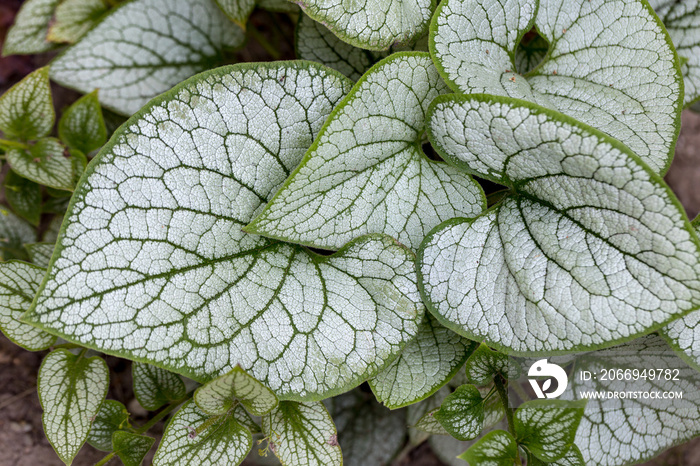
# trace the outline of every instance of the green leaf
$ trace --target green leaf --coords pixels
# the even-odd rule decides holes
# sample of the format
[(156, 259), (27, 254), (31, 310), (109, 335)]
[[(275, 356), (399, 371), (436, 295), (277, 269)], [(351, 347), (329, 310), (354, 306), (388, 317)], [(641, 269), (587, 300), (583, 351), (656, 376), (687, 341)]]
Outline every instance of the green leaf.
[[(63, 215), (55, 215), (51, 221), (47, 229), (44, 233), (42, 238), (43, 242), (48, 242), (55, 243), (57, 239), (59, 231), (61, 227), (63, 219)], [(30, 242), (29, 240), (25, 242)]]
[(236, 24), (245, 30), (248, 19), (250, 15), (253, 11), (256, 5), (256, 0), (215, 0), (217, 4), (226, 15)]
[(438, 406), (425, 413), (418, 421), (415, 425), (408, 425), (423, 432), (433, 435), (450, 435), (448, 432), (434, 415), (440, 411), (440, 406)]
[(435, 8), (435, 0), (398, 0), (378, 1), (366, 0), (355, 2), (351, 2), (347, 0), (301, 0), (297, 2), (308, 16), (323, 24), (342, 40), (354, 46), (371, 50), (386, 50), (396, 44), (405, 44), (424, 33)]
[(44, 269), (22, 262), (12, 261), (4, 263), (0, 262), (0, 330), (13, 342), (30, 351), (45, 350), (56, 342), (56, 337), (20, 320), (21, 316), (29, 309), (45, 273)]
[(129, 432), (121, 431), (115, 431), (112, 437), (113, 448), (125, 466), (140, 466), (143, 460), (155, 441), (154, 438)]
[(23, 243), (29, 243), (37, 241), (37, 233), (29, 224), (14, 214), (10, 211), (5, 209), (0, 204), (0, 251), (3, 260), (19, 259), (23, 260), (27, 259), (27, 255), (23, 247)]
[(44, 411), (42, 417), (44, 431), (49, 441), (62, 461), (69, 465), (87, 439), (93, 419), (97, 414), (106, 395), (109, 383), (109, 371), (104, 361), (98, 357), (77, 356), (64, 349), (57, 349), (46, 356), (39, 370), (38, 381), (39, 400)]
[(239, 402), (253, 415), (261, 416), (271, 411), (278, 403), (277, 398), (273, 392), (243, 370), (240, 366), (236, 366), (232, 371), (211, 381), (197, 389), (194, 395), (194, 399), (200, 409), (209, 414), (214, 415), (223, 414), (232, 408), (234, 404)]
[(148, 364), (135, 362), (132, 365), (132, 372), (134, 395), (141, 406), (150, 411), (153, 411), (170, 402), (182, 399), (186, 393), (186, 388), (184, 383), (180, 376), (166, 370)]
[(343, 466), (387, 465), (405, 444), (406, 430), (406, 410), (390, 410), (377, 403), (371, 395), (358, 389), (324, 401), (337, 427), (338, 439), (343, 455)]
[(263, 417), (263, 433), (268, 437), (270, 448), (280, 460), (282, 466), (294, 466), (298, 465), (311, 466), (340, 466), (344, 463), (339, 445), (336, 428), (331, 417), (323, 404), (319, 402), (301, 403), (282, 401), (279, 406)]
[(88, 443), (97, 449), (103, 451), (113, 451), (112, 436), (116, 431), (129, 427), (129, 413), (125, 407), (121, 402), (114, 400), (104, 400), (92, 424), (87, 440)]
[[(570, 378), (568, 391), (562, 396), (580, 398), (582, 392), (633, 392), (625, 398), (612, 399), (595, 399), (590, 394), (575, 440), (587, 465), (615, 466), (621, 464), (636, 464), (649, 460), (668, 448), (685, 442), (700, 435), (700, 373), (688, 366), (672, 352), (664, 340), (657, 335), (652, 334), (615, 347), (581, 356), (576, 361), (576, 371), (588, 371), (599, 376), (584, 381), (580, 376)], [(633, 381), (621, 379), (601, 380), (602, 370), (641, 371), (645, 369), (669, 370), (671, 381), (662, 377), (640, 377)], [(642, 396), (646, 392), (681, 392), (683, 398), (665, 399)]]
[(415, 283), (414, 255), (389, 238), (375, 235), (359, 239), (332, 256), (319, 256), (299, 246), (283, 244), (240, 232), (299, 162), (334, 105), (345, 95), (350, 82), (337, 72), (311, 62), (277, 62), (273, 64), (242, 64), (205, 72), (156, 99), (119, 130), (89, 166), (73, 198), (51, 270), (29, 319), (68, 339), (116, 355), (147, 362), (204, 382), (231, 371), (238, 364), (283, 399), (306, 401), (344, 392), (379, 372), (394, 359), (416, 334), (425, 313)]
[(430, 230), (444, 220), (457, 216), (473, 217), (481, 212), (485, 205), (484, 193), (475, 181), (447, 164), (430, 161), (423, 152), (421, 146), (426, 124), (425, 115), (430, 102), (446, 89), (427, 53), (397, 53), (374, 66), (357, 84), (333, 112), (301, 163), (262, 212), (245, 230), (281, 240), (335, 250), (352, 239), (367, 233), (384, 233), (415, 249)]
[(31, 262), (36, 265), (43, 268), (47, 268), (48, 266), (55, 247), (55, 243), (27, 243), (29, 244), (23, 244), (29, 255)]
[(474, 444), (467, 450), (457, 457), (468, 462), (470, 466), (513, 466), (517, 457), (517, 445), (515, 440), (511, 434), (502, 430), (497, 430), (487, 434)]
[(399, 357), (387, 368), (368, 382), (378, 401), (391, 409), (395, 409), (415, 403), (430, 396), (451, 379), (478, 345), (478, 343), (465, 339), (439, 324), (432, 316), (428, 316), (420, 326), (416, 338), (409, 342)]
[(34, 225), (38, 227), (41, 211), (41, 189), (39, 185), (18, 175), (11, 170), (6, 173), (3, 183), (5, 198), (14, 212)]
[(49, 81), (49, 74), (48, 67), (43, 67), (31, 73), (0, 96), (0, 131), (4, 132), (6, 137), (26, 141), (36, 139), (47, 135), (51, 130), (55, 120), (55, 116)]
[(700, 99), (700, 2), (696, 0), (685, 0), (681, 2), (670, 0), (649, 0), (649, 3), (663, 22), (675, 46), (681, 62), (681, 69), (683, 73), (685, 94), (684, 101), (685, 108)]
[(546, 39), (532, 30), (524, 35), (520, 43), (516, 48), (513, 61), (516, 69), (522, 74), (526, 74), (535, 69), (545, 58), (550, 46)]
[(59, 122), (58, 130), (60, 139), (72, 149), (76, 149), (85, 154), (87, 154), (101, 147), (106, 141), (107, 137), (107, 133), (98, 97), (98, 92), (97, 90), (79, 99), (64, 112)]
[(625, 146), (603, 134), (561, 114), (527, 102), (495, 96), (475, 95), (439, 98), (431, 109), (429, 135), (437, 149), (450, 164), (509, 187), (511, 192), (489, 210), (475, 219), (454, 219), (440, 225), (424, 240), (418, 258), (421, 291), (429, 308), (447, 328), (508, 353), (550, 355), (609, 346), (652, 331), (700, 305), (700, 247), (681, 206), (664, 182)]
[(232, 412), (223, 415), (211, 417), (199, 410), (194, 401), (190, 400), (176, 413), (169, 423), (153, 460), (154, 466), (178, 466), (206, 464), (235, 466), (241, 463), (252, 446), (252, 437), (250, 431), (240, 424)]
[(546, 462), (541, 460), (529, 451), (527, 455), (527, 466), (585, 466), (586, 464), (580, 451), (576, 445), (572, 445), (563, 457), (553, 462)]
[(113, 10), (78, 42), (51, 63), (51, 78), (63, 86), (87, 93), (99, 87), (101, 104), (120, 114), (131, 115), (154, 97), (194, 74), (222, 64), (224, 51), (238, 46), (243, 42), (244, 34), (240, 28), (232, 27), (228, 19), (211, 0), (134, 0), (123, 4)]
[[(527, 100), (559, 111), (594, 127), (621, 141), (645, 160), (656, 173), (667, 171), (673, 156), (682, 105), (682, 78), (672, 43), (662, 24), (645, 1), (633, 0), (447, 0), (440, 4), (431, 24), (431, 52), (441, 73), (454, 90), (467, 94), (485, 93)], [(515, 65), (523, 62), (517, 59), (516, 51), (521, 39), (533, 26), (550, 45), (546, 58), (537, 68), (524, 75)]]
[(3, 44), (2, 56), (6, 56), (18, 54), (30, 54), (46, 52), (55, 48), (57, 46), (47, 40), (47, 33), (54, 11), (60, 0), (26, 0), (15, 18), (15, 22), (8, 32)]
[(56, 8), (55, 13), (49, 27), (47, 37), (51, 42), (66, 43), (74, 43), (92, 29), (109, 10), (109, 0), (62, 0)]
[(473, 385), (462, 385), (445, 399), (440, 408), (433, 416), (443, 427), (452, 436), (460, 440), (469, 440), (477, 437), (481, 432), (483, 428), (484, 414), (484, 401), (478, 389)]
[(19, 175), (37, 183), (57, 189), (72, 191), (74, 186), (74, 169), (71, 158), (65, 157), (66, 149), (56, 138), (42, 138), (27, 149), (11, 149), (6, 153), (7, 160), (14, 171)]
[(574, 443), (574, 438), (584, 412), (586, 400), (571, 401), (559, 400), (535, 400), (524, 403), (518, 407), (514, 414), (514, 425), (518, 443), (524, 445), (527, 449), (541, 460), (548, 462), (556, 461), (563, 457)]
[(495, 375), (501, 375), (509, 379), (518, 378), (520, 370), (516, 362), (511, 358), (506, 355), (490, 349), (487, 345), (481, 344), (470, 356), (466, 364), (465, 368), (467, 380), (476, 385), (483, 386), (492, 383)]

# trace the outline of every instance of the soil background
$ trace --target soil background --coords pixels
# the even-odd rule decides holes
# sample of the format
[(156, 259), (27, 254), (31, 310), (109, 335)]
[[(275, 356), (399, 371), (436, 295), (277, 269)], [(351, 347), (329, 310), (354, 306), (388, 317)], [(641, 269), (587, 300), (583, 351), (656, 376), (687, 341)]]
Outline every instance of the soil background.
[[(40, 407), (36, 390), (38, 368), (46, 352), (31, 353), (18, 347), (0, 334), (0, 466), (63, 466), (43, 433)], [(682, 116), (682, 127), (674, 161), (665, 178), (679, 198), (691, 219), (700, 212), (700, 115), (686, 110)], [(251, 19), (255, 27), (277, 43), (280, 57), (273, 57), (259, 44), (253, 42), (236, 56), (237, 61), (263, 61), (273, 59), (294, 59), (293, 41), (279, 37), (279, 30), (289, 39), (294, 26), (284, 16), (257, 11)], [(106, 360), (110, 368), (110, 386), (107, 398), (122, 401), (133, 416), (135, 425), (144, 424), (150, 414), (140, 406), (133, 396), (130, 361), (108, 356)], [(14, 56), (0, 59), (0, 94), (31, 71), (47, 63), (52, 55), (37, 56)], [(700, 466), (700, 437), (688, 443), (672, 448), (646, 464), (646, 466)], [(442, 466), (427, 444), (423, 444), (401, 459), (394, 462), (393, 466)], [(21, 0), (0, 0), (0, 45), (20, 5)], [(76, 466), (91, 466), (106, 454), (86, 445), (72, 464)], [(76, 99), (78, 94), (54, 85), (54, 102), (58, 112)], [(162, 435), (162, 423), (148, 433), (158, 436)], [(145, 459), (144, 465), (151, 465), (154, 448)], [(269, 27), (271, 20), (279, 26), (273, 30)], [(110, 465), (119, 464), (115, 459)]]

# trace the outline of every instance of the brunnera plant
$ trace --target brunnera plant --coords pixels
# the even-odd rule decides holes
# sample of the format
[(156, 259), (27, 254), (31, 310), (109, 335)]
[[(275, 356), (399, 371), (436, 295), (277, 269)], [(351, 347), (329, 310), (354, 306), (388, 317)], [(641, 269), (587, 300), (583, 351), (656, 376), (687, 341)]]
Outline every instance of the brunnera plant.
[[(682, 110), (700, 98), (700, 2), (629, 0), (444, 0), (439, 4), (421, 1), (301, 1), (296, 5), (278, 0), (27, 0), (2, 48), (4, 55), (42, 53), (62, 48), (48, 66), (32, 73), (0, 97), (0, 149), (6, 169), (0, 227), (0, 330), (30, 352), (51, 349), (40, 368), (38, 387), (45, 433), (62, 461), (70, 465), (85, 442), (107, 453), (99, 466), (118, 459), (127, 466), (141, 464), (156, 442), (150, 428), (167, 418), (167, 426), (153, 458), (153, 465), (232, 464), (274, 457), (283, 465), (383, 465), (427, 441), (445, 463), (479, 465), (619, 465), (641, 462), (700, 433), (700, 311), (700, 244), (697, 231), (662, 178), (672, 161)], [(552, 357), (572, 371), (633, 370), (636, 354), (654, 353), (653, 367), (677, 370), (678, 379), (643, 379), (644, 390), (683, 390), (673, 409), (654, 399), (579, 400), (579, 391), (625, 389), (624, 381), (572, 380), (561, 399), (534, 400), (518, 379), (530, 361)], [(248, 18), (257, 10), (275, 11), (296, 21), (296, 60), (231, 64), (250, 38), (274, 54), (275, 48)], [(137, 402), (155, 415), (139, 426), (120, 400), (106, 399), (110, 376), (103, 355), (130, 359)], [(86, 94), (63, 112), (53, 137), (55, 114), (48, 80)], [(513, 391), (522, 403), (513, 410)]]

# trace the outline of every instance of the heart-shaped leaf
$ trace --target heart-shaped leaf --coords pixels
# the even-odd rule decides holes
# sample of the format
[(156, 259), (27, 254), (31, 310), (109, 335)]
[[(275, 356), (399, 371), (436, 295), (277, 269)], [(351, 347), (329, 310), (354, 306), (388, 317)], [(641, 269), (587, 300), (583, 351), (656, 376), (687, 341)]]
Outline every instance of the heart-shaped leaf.
[(485, 201), (480, 187), (474, 180), (447, 164), (430, 161), (421, 148), (426, 121), (425, 115), (431, 101), (446, 89), (427, 53), (413, 52), (395, 54), (374, 66), (355, 86), (333, 113), (299, 166), (259, 216), (245, 230), (288, 241), (334, 250), (354, 238), (367, 233), (384, 233), (415, 249), (427, 233), (442, 221), (455, 216), (474, 216), (482, 211)]
[(18, 54), (30, 54), (46, 52), (51, 50), (57, 46), (47, 40), (47, 36), (49, 25), (55, 10), (60, 0), (28, 0), (23, 3), (22, 7), (15, 18), (15, 22), (8, 32), (3, 44), (2, 55), (6, 56)]
[(82, 37), (88, 31), (94, 27), (109, 10), (110, 5), (117, 4), (106, 0), (62, 0), (57, 6), (53, 17), (49, 25), (47, 39), (53, 42), (64, 43), (74, 43)]
[(469, 440), (478, 436), (481, 432), (483, 428), (484, 418), (484, 401), (478, 389), (473, 385), (466, 384), (459, 387), (453, 393), (446, 397), (439, 410), (433, 416), (450, 435), (460, 440)]
[(91, 445), (99, 450), (106, 451), (113, 451), (112, 436), (117, 431), (129, 427), (129, 413), (121, 402), (114, 400), (104, 400), (92, 424), (87, 441)]
[(134, 395), (141, 406), (148, 410), (153, 411), (168, 403), (182, 399), (186, 393), (186, 388), (180, 376), (161, 368), (153, 366), (149, 364), (134, 362), (132, 365), (132, 374)]
[(242, 64), (206, 72), (164, 94), (122, 127), (89, 166), (72, 201), (48, 276), (29, 319), (70, 340), (110, 353), (148, 362), (204, 382), (230, 371), (238, 364), (283, 399), (306, 400), (326, 397), (352, 388), (386, 367), (415, 335), (425, 312), (415, 282), (413, 255), (388, 237), (373, 235), (356, 240), (332, 256), (319, 256), (303, 248), (243, 233), (241, 227), (250, 222), (301, 159), (330, 112), (349, 89), (349, 80), (331, 69), (309, 62), (279, 62), (272, 64)]
[(71, 191), (75, 184), (75, 178), (76, 167), (73, 163), (74, 157), (69, 158), (65, 156), (67, 151), (60, 141), (54, 138), (42, 138), (26, 149), (11, 149), (6, 153), (7, 160), (14, 171), (21, 176), (40, 184), (57, 189)]
[(38, 388), (39, 400), (44, 411), (42, 417), (44, 431), (49, 441), (62, 461), (69, 465), (86, 440), (93, 420), (98, 412), (107, 392), (109, 381), (109, 371), (103, 359), (96, 357), (87, 358), (82, 355), (75, 355), (64, 349), (57, 349), (46, 356), (39, 370), (38, 379)]
[(333, 420), (324, 406), (321, 402), (300, 403), (288, 401), (282, 401), (277, 408), (262, 418), (263, 432), (268, 438), (270, 448), (280, 460), (282, 466), (341, 466), (343, 462), (336, 429)]
[(116, 8), (78, 42), (52, 62), (50, 71), (52, 79), (62, 85), (86, 93), (99, 88), (101, 102), (104, 106), (124, 115), (131, 115), (152, 98), (192, 75), (223, 63), (223, 51), (239, 46), (244, 38), (242, 29), (232, 26), (228, 19), (212, 0), (134, 0), (123, 4)]
[(13, 342), (28, 350), (33, 351), (43, 350), (54, 344), (56, 337), (20, 320), (21, 316), (29, 309), (46, 270), (23, 262), (12, 261), (4, 263), (0, 262), (0, 330)]
[(470, 466), (512, 466), (516, 461), (518, 455), (516, 441), (510, 433), (502, 430), (497, 430), (487, 434), (477, 441), (467, 450), (457, 457), (468, 462)]
[(58, 129), (60, 139), (72, 149), (76, 149), (85, 154), (87, 154), (101, 147), (106, 141), (107, 133), (98, 97), (98, 91), (95, 91), (79, 99), (64, 112), (59, 122)]
[(682, 209), (664, 181), (622, 144), (557, 112), (524, 101), (484, 95), (438, 98), (431, 111), (429, 133), (434, 145), (447, 161), (477, 175), (508, 186), (511, 191), (496, 205), (477, 218), (447, 220), (424, 240), (418, 259), (422, 291), (429, 308), (443, 324), (466, 336), (507, 352), (523, 354), (560, 353), (608, 346), (652, 331), (700, 305), (700, 246)]
[(0, 129), (7, 137), (24, 141), (32, 140), (48, 135), (52, 128), (55, 120), (55, 115), (49, 81), (49, 71), (46, 66), (31, 73), (0, 96)]
[(499, 375), (510, 379), (517, 378), (520, 372), (517, 363), (511, 358), (504, 354), (494, 351), (484, 344), (481, 344), (469, 357), (465, 366), (466, 377), (468, 381), (476, 385), (483, 386), (492, 383), (495, 376)]
[(240, 403), (253, 415), (261, 416), (272, 410), (278, 403), (277, 398), (273, 392), (238, 366), (229, 373), (219, 377), (198, 388), (194, 395), (194, 399), (198, 406), (205, 412), (213, 415), (225, 413), (233, 407), (235, 403)]
[(121, 460), (124, 466), (140, 466), (143, 460), (155, 441), (155, 438), (124, 431), (115, 431), (112, 437), (112, 441), (113, 449)]
[[(679, 128), (679, 117), (683, 99), (680, 69), (671, 41), (662, 24), (647, 3), (640, 0), (449, 0), (441, 3), (431, 25), (431, 52), (441, 73), (454, 90), (467, 94), (485, 93), (523, 99), (557, 110), (603, 131), (627, 145), (657, 172), (665, 172), (670, 164)], [(534, 27), (550, 45), (545, 61), (524, 76), (516, 68), (516, 50), (522, 37)]]
[(416, 37), (420, 36), (426, 29), (435, 8), (435, 0), (388, 0), (384, 1), (374, 0), (351, 1), (345, 0), (300, 0), (294, 2), (300, 5), (307, 15), (329, 28), (333, 33), (344, 41), (354, 46), (371, 50), (388, 50), (392, 45), (401, 44), (406, 44)]

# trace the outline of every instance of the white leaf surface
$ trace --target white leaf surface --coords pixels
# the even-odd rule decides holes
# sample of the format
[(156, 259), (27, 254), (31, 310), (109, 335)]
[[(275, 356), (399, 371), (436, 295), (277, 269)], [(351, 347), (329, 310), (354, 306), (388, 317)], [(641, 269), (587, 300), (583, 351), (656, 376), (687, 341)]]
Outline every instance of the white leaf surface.
[(665, 183), (622, 144), (557, 112), (522, 101), (492, 96), (447, 97), (437, 102), (430, 118), (430, 138), (447, 161), (472, 173), (511, 187), (511, 193), (481, 216), (473, 219), (454, 219), (442, 224), (426, 238), (419, 253), (418, 262), (423, 295), (429, 308), (443, 324), (464, 335), (509, 353), (527, 355), (561, 353), (608, 346), (652, 331), (700, 305), (700, 254), (698, 241), (679, 204)]
[(130, 115), (134, 113), (152, 98), (193, 75), (222, 63), (222, 53), (241, 44), (244, 38), (242, 30), (234, 26), (212, 0), (136, 0), (127, 2), (115, 9), (77, 43), (51, 63), (51, 78), (62, 85), (86, 93), (99, 88), (101, 102), (104, 106), (121, 114)]
[(346, 98), (336, 108), (299, 166), (263, 211), (246, 230), (282, 240), (335, 250), (354, 238), (369, 233), (384, 233), (415, 249), (430, 230), (444, 220), (457, 216), (471, 217), (481, 212), (485, 203), (482, 190), (474, 180), (447, 164), (430, 161), (421, 149), (428, 105), (446, 89), (427, 53), (414, 52), (395, 54), (374, 66), (355, 86)]
[[(670, 164), (679, 128), (679, 118), (682, 105), (681, 74), (669, 36), (646, 2), (638, 0), (449, 0), (440, 4), (431, 27), (431, 51), (441, 72), (453, 89), (466, 94), (485, 93), (523, 99), (557, 110), (605, 132), (628, 146), (658, 172), (665, 172)], [(522, 36), (533, 27), (551, 44), (548, 54), (542, 65), (522, 76), (515, 67), (515, 52)]]
[(62, 461), (69, 465), (87, 439), (92, 421), (97, 414), (104, 399), (109, 385), (109, 371), (103, 359), (96, 357), (77, 356), (64, 349), (57, 349), (46, 356), (39, 370), (38, 379), (38, 388), (39, 400), (44, 411), (42, 417), (44, 431), (49, 441)]
[(148, 362), (204, 382), (230, 371), (238, 364), (283, 399), (308, 400), (346, 391), (379, 372), (397, 356), (405, 344), (414, 337), (425, 312), (416, 287), (413, 254), (386, 237), (370, 236), (357, 240), (333, 256), (319, 256), (298, 246), (270, 241), (241, 231), (296, 166), (331, 110), (350, 88), (347, 79), (330, 69), (308, 62), (277, 62), (273, 64), (245, 64), (209, 71), (179, 86), (152, 103), (122, 127), (90, 165), (72, 201), (54, 260), (30, 319), (66, 338), (108, 353)]

